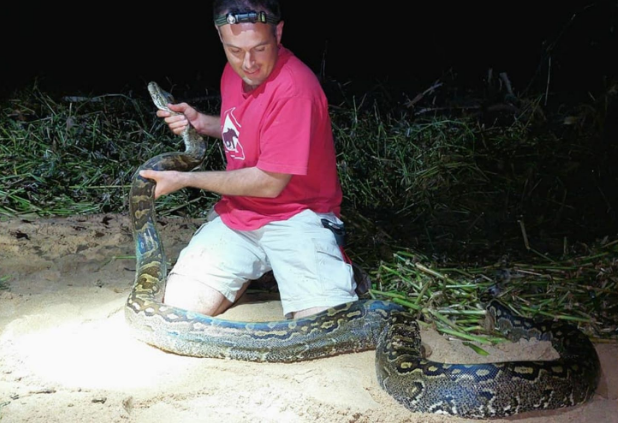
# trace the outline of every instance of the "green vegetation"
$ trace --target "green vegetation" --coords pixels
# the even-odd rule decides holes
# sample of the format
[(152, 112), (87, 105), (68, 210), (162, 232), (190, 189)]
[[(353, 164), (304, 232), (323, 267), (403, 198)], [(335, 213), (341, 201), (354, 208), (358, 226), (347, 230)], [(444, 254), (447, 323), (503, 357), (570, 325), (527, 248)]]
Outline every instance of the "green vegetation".
[[(542, 95), (523, 99), (494, 90), (491, 96), (455, 102), (446, 88), (437, 86), (406, 104), (367, 95), (345, 97), (331, 108), (337, 145), (339, 170), (345, 196), (343, 214), (349, 231), (349, 255), (371, 274), (373, 284), (371, 296), (390, 299), (414, 310), (422, 321), (446, 334), (474, 342), (498, 340), (482, 328), (483, 298), (494, 292), (523, 315), (571, 320), (596, 339), (615, 339), (618, 332), (618, 291), (615, 188), (618, 177), (612, 165), (618, 158), (615, 144), (607, 139), (607, 115), (618, 90), (615, 82), (585, 104), (559, 106), (554, 113), (544, 106)], [(173, 135), (156, 115), (145, 89), (141, 98), (122, 94), (83, 98), (54, 98), (35, 87), (15, 94), (0, 104), (0, 219), (100, 213), (127, 213), (127, 198), (132, 175), (141, 163), (160, 153), (184, 149), (180, 137)], [(200, 217), (218, 197), (195, 190), (185, 190), (158, 200), (158, 214)], [(219, 143), (211, 142), (203, 169), (222, 169), (224, 156)], [(216, 100), (186, 99), (205, 112), (216, 112), (219, 106)]]
[[(2, 119), (0, 129), (0, 216), (65, 216), (75, 214), (110, 212), (126, 212), (129, 186), (133, 173), (142, 162), (157, 154), (184, 148), (181, 139), (172, 134), (153, 113), (153, 105), (144, 99), (133, 99), (123, 95), (100, 96), (75, 102), (55, 100), (35, 87), (2, 104)], [(160, 214), (182, 213), (181, 209), (186, 209), (186, 213), (195, 213), (199, 206), (194, 206), (196, 193), (183, 192), (162, 199)], [(211, 151), (205, 166), (212, 160), (220, 162), (221, 156)]]
[(8, 286), (7, 283), (10, 277), (11, 276), (0, 276), (0, 291), (3, 290), (8, 290)]

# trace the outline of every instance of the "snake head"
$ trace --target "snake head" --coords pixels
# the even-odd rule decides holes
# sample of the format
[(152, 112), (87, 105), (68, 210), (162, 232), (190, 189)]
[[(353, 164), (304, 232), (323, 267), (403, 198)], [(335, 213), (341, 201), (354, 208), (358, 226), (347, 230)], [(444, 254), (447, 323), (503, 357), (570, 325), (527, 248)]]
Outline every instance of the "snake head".
[(162, 110), (170, 111), (166, 105), (170, 103), (172, 104), (176, 103), (174, 97), (169, 93), (161, 89), (157, 83), (152, 80), (148, 85), (148, 90), (153, 101), (157, 107)]

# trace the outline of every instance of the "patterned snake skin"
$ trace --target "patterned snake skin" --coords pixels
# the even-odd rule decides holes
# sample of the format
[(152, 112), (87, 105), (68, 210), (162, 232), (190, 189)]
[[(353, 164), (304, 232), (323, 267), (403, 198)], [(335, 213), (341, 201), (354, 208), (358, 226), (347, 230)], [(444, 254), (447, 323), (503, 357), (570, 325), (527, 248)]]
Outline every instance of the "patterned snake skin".
[[(126, 319), (137, 338), (160, 349), (182, 355), (268, 362), (296, 362), (352, 352), (375, 349), (377, 378), (380, 386), (411, 411), (449, 414), (470, 418), (502, 417), (526, 411), (552, 409), (584, 403), (593, 396), (599, 380), (600, 366), (597, 354), (590, 340), (574, 326), (550, 321), (537, 322), (517, 316), (496, 300), (487, 306), (487, 318), (493, 326), (512, 340), (536, 338), (550, 341), (560, 355), (560, 359), (549, 361), (524, 361), (467, 365), (438, 363), (427, 360), (421, 354), (419, 328), (415, 318), (395, 303), (375, 300), (363, 300), (341, 305), (307, 318), (270, 322), (238, 322), (211, 317), (162, 304), (167, 272), (165, 254), (156, 228), (154, 204), (154, 181), (142, 178), (135, 172), (130, 193), (130, 215), (136, 247), (136, 275), (125, 309)], [(186, 151), (158, 155), (145, 163), (139, 169), (190, 171), (199, 166), (205, 156), (206, 146), (204, 141), (190, 125), (183, 135)], [(157, 108), (167, 110), (167, 103), (175, 103), (170, 95), (152, 81), (148, 87)]]

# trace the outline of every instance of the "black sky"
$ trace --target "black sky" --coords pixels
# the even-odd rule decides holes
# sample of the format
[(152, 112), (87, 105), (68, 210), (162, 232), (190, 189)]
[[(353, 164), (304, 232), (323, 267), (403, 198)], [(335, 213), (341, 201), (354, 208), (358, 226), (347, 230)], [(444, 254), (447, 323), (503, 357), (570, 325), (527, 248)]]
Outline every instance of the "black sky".
[[(604, 76), (617, 77), (618, 47), (617, 38), (618, 2), (614, 0), (566, 1), (421, 2), (384, 0), (362, 5), (358, 2), (317, 0), (313, 1), (284, 0), (284, 44), (318, 73), (324, 67), (327, 76), (342, 83), (369, 84), (379, 81), (413, 90), (420, 89), (450, 71), (456, 73), (462, 84), (480, 83), (490, 67), (496, 72), (507, 72), (516, 89), (527, 85), (535, 75), (545, 81), (551, 55), (553, 83), (562, 85), (563, 89), (587, 90), (587, 84), (598, 85)], [(6, 21), (1, 75), (4, 92), (30, 85), (36, 80), (41, 87), (66, 92), (113, 92), (142, 87), (151, 79), (178, 84), (202, 85), (207, 89), (216, 89), (225, 59), (212, 24), (211, 2), (203, 2), (199, 8), (189, 3), (172, 3), (157, 7), (134, 4), (84, 3), (71, 7), (49, 2), (39, 5), (2, 5)]]

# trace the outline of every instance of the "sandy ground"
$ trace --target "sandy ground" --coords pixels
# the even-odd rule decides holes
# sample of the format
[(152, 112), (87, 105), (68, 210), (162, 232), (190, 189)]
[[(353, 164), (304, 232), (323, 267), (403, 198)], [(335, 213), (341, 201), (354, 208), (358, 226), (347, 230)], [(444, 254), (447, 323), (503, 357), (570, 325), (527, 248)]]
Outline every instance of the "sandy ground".
[[(261, 364), (212, 359), (192, 358), (166, 353), (132, 338), (125, 323), (123, 307), (134, 277), (134, 259), (124, 257), (133, 255), (134, 249), (126, 215), (96, 215), (61, 219), (15, 220), (0, 222), (0, 277), (9, 276), (0, 289), (0, 422), (433, 422), (466, 422), (456, 417), (410, 413), (380, 388), (375, 375), (373, 351), (293, 364)], [(574, 408), (525, 414), (503, 420), (509, 422), (616, 422), (618, 418), (618, 344), (597, 345), (603, 368), (601, 384), (592, 402)], [(421, 335), (434, 360), (457, 362), (518, 359), (551, 359), (556, 353), (547, 343), (523, 342), (491, 348), (489, 358), (479, 356), (458, 342), (449, 341), (429, 329)], [(281, 319), (281, 310), (276, 297), (252, 294), (226, 314), (228, 318), (243, 320)], [(200, 223), (196, 220), (161, 220), (161, 231), (168, 256), (172, 261)]]

